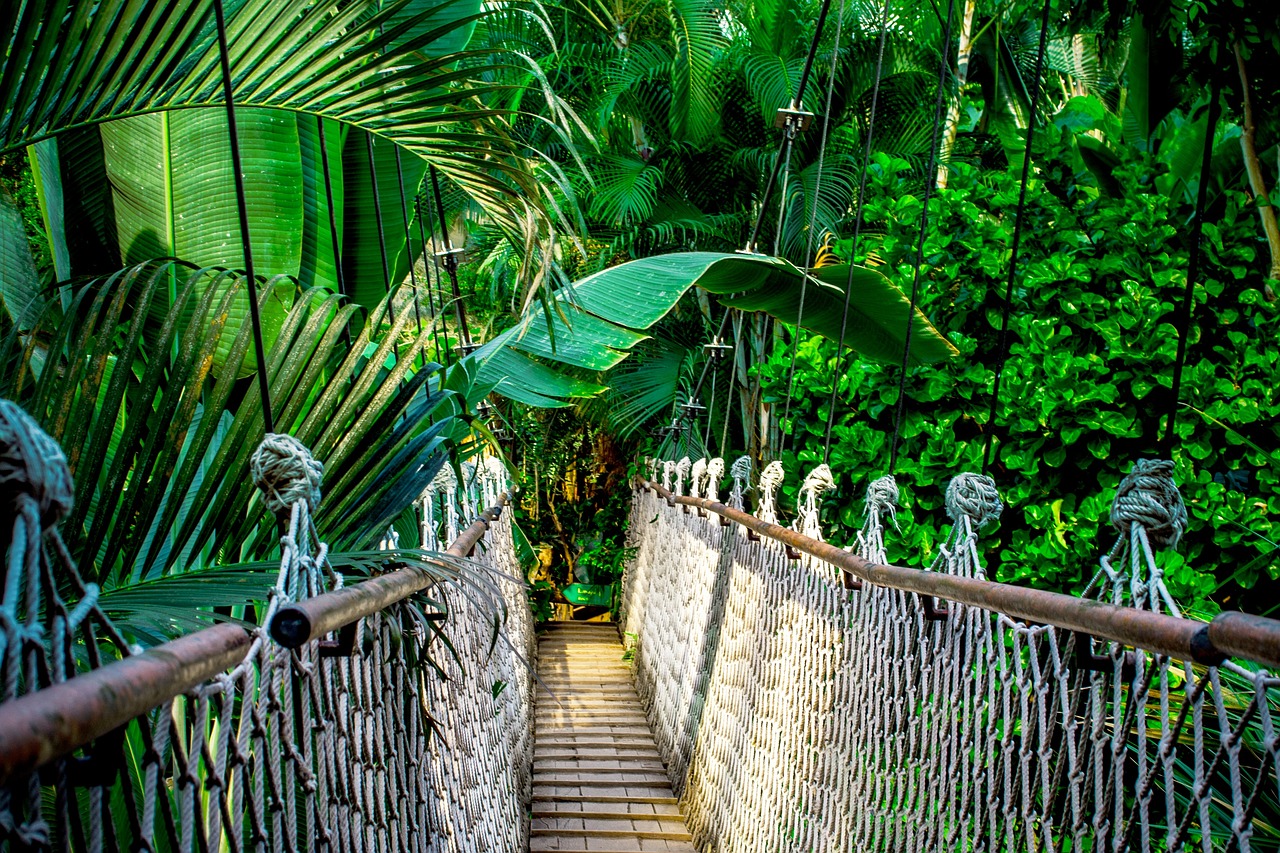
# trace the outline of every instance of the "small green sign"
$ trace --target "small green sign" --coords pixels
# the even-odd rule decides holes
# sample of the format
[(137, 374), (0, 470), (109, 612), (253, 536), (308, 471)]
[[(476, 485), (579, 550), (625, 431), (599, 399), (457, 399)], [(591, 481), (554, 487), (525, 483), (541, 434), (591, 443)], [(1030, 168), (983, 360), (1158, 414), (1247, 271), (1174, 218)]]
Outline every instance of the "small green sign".
[(563, 587), (562, 594), (566, 600), (575, 605), (609, 606), (612, 602), (611, 585), (575, 584)]

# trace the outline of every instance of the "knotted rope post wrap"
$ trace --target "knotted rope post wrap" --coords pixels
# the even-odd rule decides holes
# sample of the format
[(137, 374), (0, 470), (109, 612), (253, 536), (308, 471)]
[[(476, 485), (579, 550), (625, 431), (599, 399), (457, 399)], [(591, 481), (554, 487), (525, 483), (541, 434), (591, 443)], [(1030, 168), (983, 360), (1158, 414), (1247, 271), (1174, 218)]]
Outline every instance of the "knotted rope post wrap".
[(0, 498), (5, 506), (12, 507), (14, 516), (22, 514), (22, 505), (26, 500), (34, 501), (43, 530), (50, 529), (69, 514), (74, 501), (74, 484), (65, 455), (56, 442), (20, 407), (8, 400), (0, 400)]
[(1176, 548), (1187, 525), (1188, 518), (1184, 502), (1173, 478), (1173, 462), (1169, 460), (1139, 459), (1120, 483), (1110, 513), (1110, 521), (1123, 534), (1129, 532), (1134, 522), (1142, 526), (1152, 544), (1158, 548)]
[(678, 461), (675, 466), (675, 475), (674, 494), (678, 496), (684, 496), (684, 491), (685, 481), (688, 476), (691, 469), (692, 463), (689, 457), (685, 456)]
[(707, 459), (704, 457), (693, 463), (691, 471), (690, 490), (690, 496), (694, 498), (699, 498), (703, 497), (703, 482), (706, 476), (708, 464)]
[(752, 463), (749, 456), (744, 455), (735, 460), (730, 469), (730, 476), (734, 479), (729, 499), (730, 505), (737, 509), (744, 509), (745, 492), (750, 489), (750, 479), (752, 468)]
[(994, 481), (986, 475), (970, 473), (962, 473), (953, 478), (947, 488), (945, 502), (947, 515), (958, 524), (962, 518), (967, 518), (976, 531), (998, 519), (1003, 509)]
[(866, 491), (865, 504), (865, 512), (869, 519), (874, 516), (878, 524), (879, 517), (887, 512), (896, 525), (896, 517), (900, 496), (900, 491), (895, 479), (892, 475), (885, 475), (869, 483)]
[(768, 464), (761, 473), (758, 484), (760, 495), (760, 501), (757, 511), (758, 517), (767, 522), (776, 523), (777, 517), (775, 500), (776, 492), (783, 482), (785, 475), (781, 462), (775, 461)]
[(265, 506), (277, 517), (288, 515), (296, 501), (306, 501), (309, 514), (317, 511), (320, 502), (324, 467), (301, 442), (291, 436), (277, 433), (268, 433), (249, 459), (250, 474), (253, 481), (263, 493)]
[(820, 521), (820, 505), (822, 493), (836, 489), (830, 467), (826, 463), (818, 465), (804, 480), (800, 490), (800, 510), (793, 528), (798, 532), (815, 539), (822, 540)]
[(725, 470), (725, 464), (723, 458), (719, 457), (715, 457), (707, 464), (706, 473), (706, 486), (704, 497), (713, 501), (719, 501), (718, 493), (720, 482), (723, 477)]

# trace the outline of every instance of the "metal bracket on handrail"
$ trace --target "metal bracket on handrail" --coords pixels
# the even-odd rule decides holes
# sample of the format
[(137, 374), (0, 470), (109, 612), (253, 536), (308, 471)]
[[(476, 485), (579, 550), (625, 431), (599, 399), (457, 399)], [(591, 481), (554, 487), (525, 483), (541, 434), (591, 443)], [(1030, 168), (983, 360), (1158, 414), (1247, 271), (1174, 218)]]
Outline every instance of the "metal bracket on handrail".
[[(1100, 673), (1110, 673), (1114, 671), (1115, 659), (1108, 655), (1099, 655), (1094, 650), (1094, 639), (1091, 635), (1081, 632), (1072, 632), (1075, 646), (1073, 659), (1076, 667), (1084, 671)], [(1136, 654), (1131, 650), (1125, 650), (1120, 659), (1122, 680), (1128, 682), (1133, 680), (1136, 675)]]
[(840, 573), (841, 579), (844, 589), (852, 591), (863, 590), (863, 581), (847, 569), (841, 568)]
[(341, 627), (337, 632), (334, 639), (323, 639), (316, 642), (320, 658), (342, 658), (349, 657), (354, 653), (357, 629), (361, 621), (357, 620)]
[(921, 602), (926, 621), (941, 621), (946, 619), (950, 615), (950, 611), (947, 607), (938, 605), (933, 596), (925, 594), (919, 594), (918, 596)]

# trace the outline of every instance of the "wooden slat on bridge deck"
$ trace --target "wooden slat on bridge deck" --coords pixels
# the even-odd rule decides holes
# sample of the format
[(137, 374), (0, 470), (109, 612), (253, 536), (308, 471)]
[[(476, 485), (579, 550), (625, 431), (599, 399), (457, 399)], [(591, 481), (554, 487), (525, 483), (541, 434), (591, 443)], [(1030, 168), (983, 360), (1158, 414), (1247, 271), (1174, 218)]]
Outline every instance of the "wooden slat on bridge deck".
[(598, 623), (555, 623), (540, 637), (538, 670), (542, 682), (537, 691), (533, 787), (531, 851), (610, 851), (614, 853), (648, 853), (652, 851), (695, 852), (632, 681), (615, 625)]

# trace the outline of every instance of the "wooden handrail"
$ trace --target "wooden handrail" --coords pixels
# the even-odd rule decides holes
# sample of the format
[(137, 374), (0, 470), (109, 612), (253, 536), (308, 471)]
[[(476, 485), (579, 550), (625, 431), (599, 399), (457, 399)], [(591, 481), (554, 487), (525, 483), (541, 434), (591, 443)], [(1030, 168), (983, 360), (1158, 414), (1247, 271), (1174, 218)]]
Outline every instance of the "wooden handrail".
[[(84, 746), (239, 663), (252, 645), (252, 636), (241, 624), (223, 623), (206, 628), (31, 693), (0, 705), (0, 785)], [(434, 580), (427, 572), (415, 567), (405, 567), (360, 583), (281, 607), (272, 621), (271, 633), (281, 644), (293, 648), (354, 623), (419, 591)], [(496, 507), (484, 512), (444, 553), (457, 557), (465, 556), (482, 537), (509, 498), (505, 492)]]
[(655, 491), (669, 503), (702, 508), (739, 524), (755, 533), (816, 557), (857, 578), (873, 584), (966, 604), (1020, 619), (1079, 632), (1180, 659), (1216, 666), (1229, 656), (1246, 659), (1272, 667), (1280, 667), (1280, 621), (1239, 613), (1221, 613), (1211, 623), (1013, 585), (897, 566), (873, 564), (855, 554), (709, 499), (677, 496), (660, 485), (644, 479), (644, 486)]

